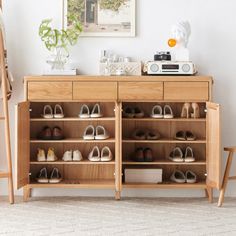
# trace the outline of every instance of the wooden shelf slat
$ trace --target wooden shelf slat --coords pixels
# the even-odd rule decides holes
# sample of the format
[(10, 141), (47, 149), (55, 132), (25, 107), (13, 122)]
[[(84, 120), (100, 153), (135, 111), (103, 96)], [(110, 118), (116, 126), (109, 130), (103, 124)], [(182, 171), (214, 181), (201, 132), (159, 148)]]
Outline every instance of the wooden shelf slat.
[(37, 118), (31, 118), (30, 121), (33, 122), (46, 122), (50, 121), (54, 122), (75, 121), (81, 121), (79, 122), (86, 121), (115, 121), (115, 117), (111, 117), (95, 118), (88, 118), (84, 119), (77, 117), (70, 117), (66, 118), (59, 119), (51, 118), (53, 119)]
[(30, 143), (115, 143), (115, 139), (109, 138), (111, 139), (101, 140), (88, 140), (72, 138), (68, 138), (70, 139), (56, 140), (44, 140), (32, 139), (31, 138)]
[(141, 121), (145, 122), (148, 121), (165, 122), (206, 122), (206, 118), (193, 119), (189, 118), (190, 119), (185, 118), (181, 118), (165, 119), (157, 119), (149, 117), (144, 117), (146, 118), (122, 118), (122, 121)]
[(181, 143), (190, 143), (195, 144), (193, 143), (198, 144), (205, 144), (206, 142), (205, 138), (204, 140), (201, 140), (187, 141), (188, 140), (184, 141), (177, 140), (171, 139), (172, 140), (168, 139), (152, 140), (141, 140), (127, 139), (123, 139), (122, 142), (125, 143), (174, 143), (172, 144)]
[(82, 160), (84, 161), (74, 161), (70, 162), (62, 161), (49, 162), (45, 161), (46, 162), (31, 161), (30, 164), (33, 165), (115, 165), (115, 161), (103, 162), (99, 161), (101, 162), (93, 162), (86, 160)]
[(188, 162), (175, 162), (167, 160), (159, 160), (161, 161), (147, 162), (141, 162), (127, 161), (123, 161), (122, 164), (127, 165), (206, 165), (206, 161), (202, 161)]

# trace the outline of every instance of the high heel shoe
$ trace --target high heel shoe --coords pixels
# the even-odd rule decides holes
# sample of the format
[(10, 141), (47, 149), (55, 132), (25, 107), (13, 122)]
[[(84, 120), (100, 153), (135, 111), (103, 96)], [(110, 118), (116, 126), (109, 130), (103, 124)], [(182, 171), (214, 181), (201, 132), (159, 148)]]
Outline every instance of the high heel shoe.
[(200, 109), (198, 103), (192, 103), (193, 113), (191, 113), (191, 118), (198, 119), (196, 118), (200, 118)]
[(189, 110), (190, 112), (190, 105), (191, 107), (190, 103), (184, 103), (183, 108), (182, 106), (181, 118), (189, 118), (189, 113), (190, 115)]

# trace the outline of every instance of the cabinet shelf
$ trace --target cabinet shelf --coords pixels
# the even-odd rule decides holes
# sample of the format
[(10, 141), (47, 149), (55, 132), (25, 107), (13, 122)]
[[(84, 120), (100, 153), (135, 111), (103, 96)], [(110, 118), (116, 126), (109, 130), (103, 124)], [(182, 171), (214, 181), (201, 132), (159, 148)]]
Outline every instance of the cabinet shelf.
[(44, 161), (46, 162), (31, 161), (30, 164), (33, 165), (115, 165), (115, 161), (105, 162), (93, 162), (86, 160), (82, 160), (84, 161), (76, 161), (78, 162), (74, 161), (70, 162), (60, 161), (50, 162)]
[(200, 118), (196, 119), (190, 118), (181, 118), (165, 119), (157, 119), (149, 117), (144, 117), (146, 118), (122, 118), (123, 121), (140, 121), (145, 122), (149, 121), (164, 122), (206, 122), (206, 118)]
[(67, 118), (58, 119), (52, 118), (53, 119), (37, 118), (31, 118), (30, 121), (33, 122), (59, 122), (80, 121), (80, 122), (85, 121), (115, 121), (115, 117), (110, 117), (94, 118), (88, 118), (84, 119), (77, 117), (69, 117)]
[(189, 143), (194, 144), (205, 144), (206, 142), (206, 140), (204, 139), (200, 140), (188, 141), (184, 141), (169, 139), (152, 140), (139, 140), (127, 139), (123, 139), (122, 143), (171, 143), (175, 144), (182, 143), (191, 144)]
[(202, 161), (188, 162), (174, 162), (166, 160), (159, 160), (161, 161), (147, 162), (141, 162), (127, 161), (123, 161), (122, 164), (125, 165), (206, 165), (206, 161)]
[(32, 139), (31, 138), (30, 143), (115, 143), (115, 139), (110, 138), (112, 139), (100, 140), (88, 140), (72, 138), (67, 138), (69, 139), (57, 140), (44, 140)]

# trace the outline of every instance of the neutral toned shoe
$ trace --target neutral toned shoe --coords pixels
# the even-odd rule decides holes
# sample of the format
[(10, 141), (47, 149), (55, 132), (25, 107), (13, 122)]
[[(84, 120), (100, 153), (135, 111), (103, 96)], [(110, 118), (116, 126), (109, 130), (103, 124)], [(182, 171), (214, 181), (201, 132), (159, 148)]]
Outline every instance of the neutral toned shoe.
[(104, 140), (109, 138), (109, 135), (106, 129), (102, 126), (97, 126), (96, 128), (95, 135), (95, 139), (98, 140)]
[(109, 147), (106, 146), (102, 148), (101, 153), (101, 161), (103, 162), (107, 162), (112, 160), (113, 159), (113, 155)]
[(135, 115), (134, 110), (133, 108), (129, 107), (125, 107), (123, 110), (123, 117), (130, 118), (134, 118)]
[(197, 177), (195, 173), (189, 170), (185, 173), (186, 182), (189, 183), (196, 183), (197, 181)]
[(45, 167), (41, 169), (37, 175), (36, 181), (39, 183), (48, 183), (49, 182), (48, 175), (46, 167)]
[(103, 116), (101, 112), (101, 109), (99, 104), (95, 104), (91, 112), (91, 113), (90, 117), (93, 118), (99, 118)]
[(133, 132), (132, 137), (133, 139), (138, 140), (145, 140), (146, 138), (146, 132), (144, 132), (144, 131), (140, 129), (137, 129)]
[(184, 131), (178, 131), (175, 136), (176, 141), (177, 140), (184, 141), (186, 140), (186, 132)]
[(190, 103), (184, 103), (183, 107), (182, 108), (181, 114), (181, 118), (190, 118), (190, 107), (191, 107)]
[(89, 108), (86, 104), (83, 104), (80, 110), (79, 117), (81, 118), (85, 118), (85, 119), (90, 117), (90, 113)]
[(52, 140), (52, 131), (50, 127), (46, 126), (45, 126), (40, 133), (38, 137), (39, 139), (46, 140)]
[(175, 147), (171, 153), (170, 152), (169, 159), (172, 160), (174, 162), (184, 162), (183, 152), (182, 152), (181, 148), (177, 147)]
[(101, 160), (100, 151), (98, 147), (99, 146), (95, 146), (95, 148), (94, 146), (91, 152), (90, 152), (88, 156), (88, 160), (92, 162), (97, 162)]
[(186, 140), (191, 141), (192, 141), (196, 140), (196, 136), (190, 131), (186, 131)]
[(67, 162), (71, 162), (73, 160), (72, 157), (72, 150), (68, 151), (66, 151), (63, 156), (62, 159), (63, 161)]
[(48, 119), (52, 119), (53, 117), (53, 110), (51, 106), (49, 105), (45, 105), (43, 111), (43, 116), (42, 114), (43, 118)]
[(60, 140), (64, 139), (63, 133), (61, 128), (57, 126), (56, 125), (53, 129), (52, 134), (52, 139), (55, 140)]
[(159, 119), (163, 118), (163, 114), (162, 107), (159, 105), (155, 105), (152, 109), (151, 116), (152, 118)]
[(45, 152), (43, 149), (39, 148), (38, 147), (37, 160), (39, 162), (45, 162), (46, 161), (46, 157)]
[(95, 138), (95, 129), (93, 125), (88, 125), (90, 126), (87, 126), (84, 132), (83, 139), (86, 140), (94, 140)]
[(191, 118), (198, 119), (196, 118), (200, 118), (200, 109), (198, 103), (192, 103), (193, 113), (191, 114)]
[(171, 176), (170, 179), (171, 180), (174, 182), (179, 183), (184, 183), (186, 182), (186, 178), (183, 172), (178, 170), (175, 170)]
[(146, 131), (146, 139), (149, 140), (156, 140), (160, 139), (161, 135), (157, 132), (150, 131)]
[(146, 148), (143, 150), (144, 154), (144, 161), (147, 162), (152, 162), (153, 160), (153, 153), (152, 149), (148, 148)]
[(50, 175), (49, 182), (50, 183), (60, 183), (62, 181), (62, 177), (58, 169), (59, 168), (53, 168), (53, 169)]
[(79, 150), (75, 150), (74, 152), (73, 150), (73, 161), (82, 161), (83, 159), (81, 152)]
[(55, 148), (49, 148), (47, 154), (47, 161), (49, 162), (53, 162), (57, 160), (58, 159), (55, 154), (54, 149)]
[(144, 117), (144, 113), (139, 107), (135, 107), (134, 110), (134, 117), (136, 118), (140, 118)]
[(169, 105), (165, 105), (164, 108), (164, 119), (170, 119), (174, 118), (173, 112), (172, 109)]
[(54, 118), (59, 119), (65, 118), (64, 117), (64, 113), (62, 108), (61, 105), (57, 104), (56, 104), (54, 108)]
[(142, 148), (137, 148), (134, 155), (133, 160), (136, 162), (144, 162), (144, 149)]
[(184, 161), (187, 162), (194, 162), (195, 160), (192, 148), (188, 146), (185, 151)]

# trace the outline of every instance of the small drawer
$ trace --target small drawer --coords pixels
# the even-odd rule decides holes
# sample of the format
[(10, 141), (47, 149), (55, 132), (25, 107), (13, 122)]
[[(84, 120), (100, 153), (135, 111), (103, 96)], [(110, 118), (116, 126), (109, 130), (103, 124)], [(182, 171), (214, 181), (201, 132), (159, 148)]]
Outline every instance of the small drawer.
[(196, 100), (205, 101), (209, 100), (209, 86), (208, 82), (165, 82), (164, 85), (164, 100), (180, 100), (187, 101)]
[(117, 82), (74, 82), (73, 85), (73, 99), (76, 100), (100, 101), (103, 100), (116, 100), (117, 98)]
[(72, 82), (29, 82), (28, 85), (28, 99), (31, 100), (62, 100), (60, 101), (67, 100), (72, 100)]
[(162, 100), (163, 98), (163, 82), (120, 82), (119, 85), (119, 100)]

